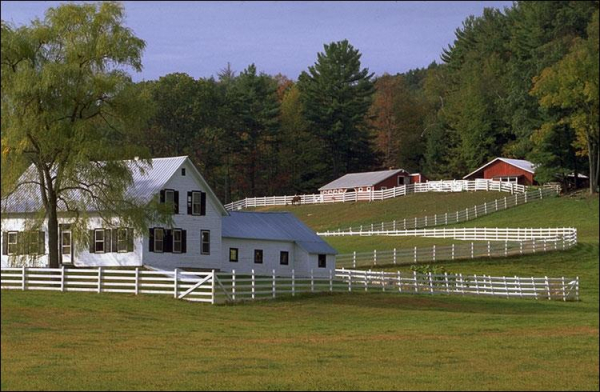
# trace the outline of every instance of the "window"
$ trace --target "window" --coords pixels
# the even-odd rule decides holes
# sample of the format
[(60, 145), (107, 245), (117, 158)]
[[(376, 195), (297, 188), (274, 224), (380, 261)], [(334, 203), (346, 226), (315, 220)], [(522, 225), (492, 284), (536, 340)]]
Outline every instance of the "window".
[(326, 268), (326, 255), (324, 254), (319, 254), (318, 257), (318, 268)]
[(205, 230), (201, 230), (201, 254), (205, 254), (206, 255), (210, 254), (210, 231)]
[(8, 255), (13, 255), (17, 254), (18, 250), (17, 233), (18, 232), (8, 232)]
[(165, 202), (173, 204), (174, 202), (175, 197), (174, 192), (173, 190), (165, 190)]
[(200, 192), (192, 192), (192, 215), (201, 215), (201, 199), (202, 193)]
[(182, 251), (182, 231), (179, 229), (173, 229), (173, 252), (176, 253), (181, 253)]
[(127, 252), (128, 236), (128, 230), (125, 228), (118, 228), (117, 231), (117, 251), (121, 253), (126, 252)]
[[(95, 253), (105, 253), (105, 233), (104, 229), (95, 229), (94, 234), (95, 248), (94, 246)], [(62, 238), (63, 254), (70, 254), (70, 232), (62, 232)]]
[(257, 250), (254, 250), (254, 263), (258, 264), (262, 264), (263, 262), (263, 250), (259, 249), (255, 249)]
[(38, 254), (38, 253), (40, 246), (40, 238), (38, 232), (34, 231), (29, 231), (31, 232), (27, 232), (28, 246), (28, 254)]
[(232, 262), (238, 262), (238, 256), (239, 258), (238, 252), (239, 252), (238, 248), (230, 248), (229, 251), (229, 261)]
[(280, 265), (289, 265), (289, 252), (287, 251), (281, 251), (280, 254)]
[(164, 236), (164, 230), (161, 228), (155, 228), (154, 231), (154, 252), (157, 252), (162, 253), (164, 248), (163, 246)]
[(181, 168), (181, 175), (184, 176), (186, 175), (186, 170), (185, 168)]

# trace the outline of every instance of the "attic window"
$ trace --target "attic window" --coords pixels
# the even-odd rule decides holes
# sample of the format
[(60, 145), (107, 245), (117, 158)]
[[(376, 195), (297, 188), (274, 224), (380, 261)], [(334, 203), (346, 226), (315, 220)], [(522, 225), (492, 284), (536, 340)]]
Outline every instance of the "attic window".
[(186, 170), (185, 168), (181, 168), (181, 175), (184, 176), (186, 175)]

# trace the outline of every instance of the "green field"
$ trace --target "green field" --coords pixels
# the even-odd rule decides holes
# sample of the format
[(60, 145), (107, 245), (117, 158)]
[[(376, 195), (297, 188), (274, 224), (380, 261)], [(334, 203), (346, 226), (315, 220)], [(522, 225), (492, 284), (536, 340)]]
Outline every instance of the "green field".
[[(1, 390), (49, 390), (66, 389), (121, 390), (125, 389), (192, 390), (228, 389), (241, 390), (408, 390), (599, 390), (598, 198), (570, 198), (564, 197), (525, 205), (469, 222), (470, 226), (529, 227), (576, 226), (579, 230), (580, 245), (568, 251), (500, 259), (483, 259), (441, 264), (450, 272), (502, 275), (581, 277), (580, 302), (439, 296), (381, 293), (324, 294), (260, 302), (220, 306), (193, 304), (164, 297), (105, 294), (2, 291)], [(374, 248), (374, 238), (331, 239), (351, 245)], [(361, 217), (343, 216), (348, 222)]]

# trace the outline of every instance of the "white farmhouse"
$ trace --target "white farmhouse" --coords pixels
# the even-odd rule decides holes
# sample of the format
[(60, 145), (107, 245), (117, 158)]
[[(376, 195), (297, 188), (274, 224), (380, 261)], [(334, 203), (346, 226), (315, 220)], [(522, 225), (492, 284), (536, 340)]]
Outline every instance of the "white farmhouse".
[[(315, 276), (328, 275), (330, 270), (335, 268), (335, 250), (290, 213), (228, 213), (205, 180), (187, 156), (152, 159), (151, 167), (142, 171), (130, 160), (134, 183), (128, 192), (142, 202), (149, 201), (158, 194), (161, 202), (173, 203), (173, 227), (151, 225), (147, 233), (136, 233), (130, 228), (118, 226), (118, 217), (114, 218), (117, 228), (104, 228), (102, 219), (90, 212), (90, 239), (84, 250), (78, 252), (68, 217), (59, 212), (59, 242), (60, 264), (73, 267), (102, 266), (112, 267), (123, 266), (133, 267), (140, 266), (162, 269), (187, 268), (223, 271), (252, 271), (271, 274), (274, 269), (278, 275), (289, 275), (293, 269), (298, 276), (308, 276), (313, 269)], [(25, 230), (27, 219), (42, 207), (36, 186), (23, 186), (2, 201), (2, 266), (9, 266), (18, 261), (30, 266), (48, 266), (46, 225), (34, 233)], [(22, 176), (31, 176), (31, 166)]]

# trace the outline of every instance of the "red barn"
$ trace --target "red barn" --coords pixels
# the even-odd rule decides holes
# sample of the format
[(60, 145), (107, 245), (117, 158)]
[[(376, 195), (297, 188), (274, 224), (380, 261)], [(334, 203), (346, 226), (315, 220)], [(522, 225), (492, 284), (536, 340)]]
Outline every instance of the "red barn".
[(425, 178), (418, 173), (411, 174), (403, 169), (397, 169), (395, 170), (390, 170), (359, 173), (349, 173), (319, 188), (320, 194), (338, 194), (348, 192), (366, 192), (376, 190), (383, 190), (392, 188), (398, 186), (419, 182), (423, 182)]
[(463, 179), (468, 180), (472, 180), (480, 178), (485, 179), (490, 179), (515, 183), (523, 185), (532, 185), (536, 184), (534, 179), (535, 171), (533, 163), (525, 160), (502, 158), (498, 157), (465, 176)]

